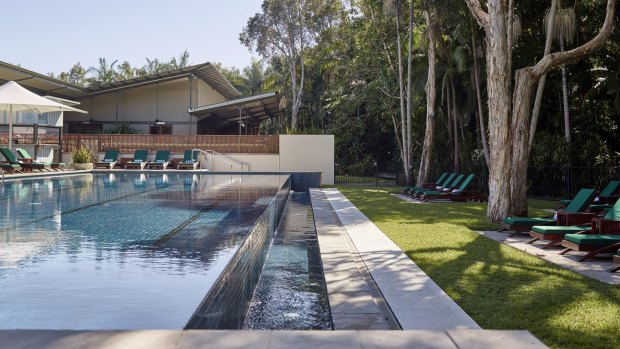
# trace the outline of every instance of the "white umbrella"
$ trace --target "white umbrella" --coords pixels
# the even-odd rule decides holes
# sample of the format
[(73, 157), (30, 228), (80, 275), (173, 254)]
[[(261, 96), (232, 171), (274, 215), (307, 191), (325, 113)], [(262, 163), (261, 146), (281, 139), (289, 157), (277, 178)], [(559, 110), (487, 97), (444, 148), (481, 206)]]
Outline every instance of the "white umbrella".
[(42, 113), (62, 111), (69, 111), (81, 113), (88, 113), (85, 111), (67, 106), (43, 97), (29, 91), (13, 81), (9, 81), (0, 87), (0, 110), (9, 112), (8, 118), (9, 120), (9, 148), (12, 148), (12, 140), (13, 136), (12, 127), (15, 112), (20, 111), (31, 110), (41, 114)]

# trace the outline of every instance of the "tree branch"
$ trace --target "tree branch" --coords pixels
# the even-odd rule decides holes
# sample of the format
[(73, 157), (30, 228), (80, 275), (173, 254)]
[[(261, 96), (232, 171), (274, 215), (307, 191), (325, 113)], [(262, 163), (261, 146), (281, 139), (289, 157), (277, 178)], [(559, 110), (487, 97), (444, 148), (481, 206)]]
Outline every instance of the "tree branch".
[(557, 52), (543, 57), (537, 64), (530, 68), (533, 76), (537, 79), (552, 69), (562, 65), (574, 62), (600, 49), (605, 43), (613, 32), (613, 27), (615, 14), (616, 0), (607, 0), (606, 15), (604, 23), (599, 33), (592, 39), (581, 46), (569, 51)]
[(482, 8), (480, 4), (479, 0), (465, 0), (465, 2), (469, 8), (471, 13), (478, 23), (485, 31), (489, 28), (490, 24), (490, 19), (488, 14)]

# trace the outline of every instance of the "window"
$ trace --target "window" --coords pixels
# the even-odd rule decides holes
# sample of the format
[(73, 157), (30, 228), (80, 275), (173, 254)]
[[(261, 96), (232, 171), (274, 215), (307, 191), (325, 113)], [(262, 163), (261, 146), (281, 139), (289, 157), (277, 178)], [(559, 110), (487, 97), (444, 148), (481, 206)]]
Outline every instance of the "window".
[(171, 135), (172, 133), (172, 125), (151, 125), (150, 128), (150, 134), (156, 134)]

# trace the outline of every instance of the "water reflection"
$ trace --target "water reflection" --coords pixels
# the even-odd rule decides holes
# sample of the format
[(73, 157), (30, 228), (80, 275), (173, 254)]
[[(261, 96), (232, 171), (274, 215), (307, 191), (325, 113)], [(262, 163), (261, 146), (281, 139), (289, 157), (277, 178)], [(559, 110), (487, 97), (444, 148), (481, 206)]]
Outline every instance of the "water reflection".
[(277, 176), (250, 176), (122, 173), (114, 174), (86, 175), (30, 181), (8, 182), (0, 189), (0, 287), (4, 291), (0, 301), (0, 328), (95, 329), (182, 328), (265, 208), (266, 198), (272, 197), (286, 178)]

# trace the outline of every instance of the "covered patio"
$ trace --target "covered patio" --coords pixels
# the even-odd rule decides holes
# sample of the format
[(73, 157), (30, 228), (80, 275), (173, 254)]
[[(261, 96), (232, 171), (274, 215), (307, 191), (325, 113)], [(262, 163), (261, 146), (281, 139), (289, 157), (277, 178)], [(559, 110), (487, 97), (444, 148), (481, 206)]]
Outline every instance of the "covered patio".
[(261, 121), (269, 120), (272, 122), (281, 122), (286, 108), (286, 99), (275, 92), (248, 97), (240, 98), (223, 102), (192, 108), (188, 108), (188, 113), (197, 118), (197, 134), (209, 134), (230, 135), (234, 134), (243, 135), (255, 135), (259, 134)]

